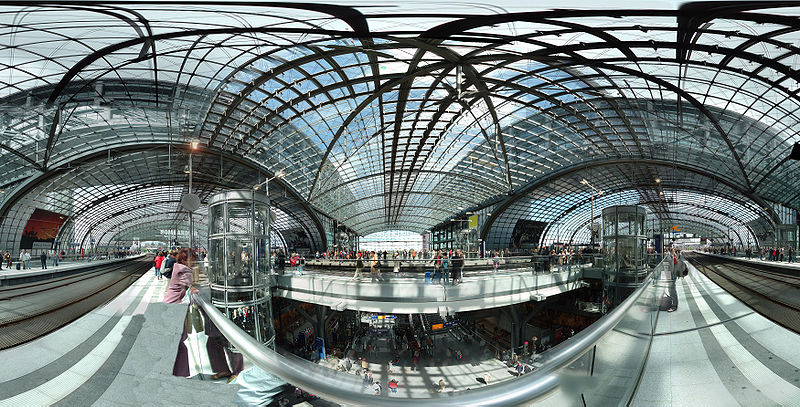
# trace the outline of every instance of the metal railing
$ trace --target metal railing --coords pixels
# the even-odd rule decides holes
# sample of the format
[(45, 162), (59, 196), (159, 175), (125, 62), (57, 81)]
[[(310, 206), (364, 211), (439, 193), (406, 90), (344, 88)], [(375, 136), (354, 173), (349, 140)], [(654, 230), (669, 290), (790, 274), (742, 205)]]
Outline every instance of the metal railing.
[[(517, 271), (521, 270), (541, 273), (570, 271), (574, 268), (582, 268), (594, 263), (594, 256), (580, 256), (574, 255), (566, 258), (562, 255), (538, 255), (534, 256), (524, 256), (502, 257), (498, 259), (498, 270), (505, 271)], [(436, 259), (430, 258), (396, 258), (379, 259), (381, 271), (387, 273), (392, 272), (396, 263), (400, 267), (401, 277), (417, 277), (427, 271), (434, 271)], [(330, 270), (353, 272), (358, 261), (357, 259), (306, 259), (303, 267), (304, 271), (308, 271), (325, 274), (325, 272)], [(463, 271), (467, 273), (492, 271), (494, 267), (494, 258), (464, 258)], [(364, 271), (369, 271), (371, 259), (361, 259)], [(297, 268), (290, 266), (287, 261), (284, 267), (284, 272), (292, 272)], [(453, 259), (448, 259), (448, 268), (441, 271), (454, 269)]]
[[(544, 363), (540, 369), (519, 378), (480, 388), (474, 388), (467, 392), (458, 392), (450, 396), (443, 395), (424, 398), (413, 398), (415, 406), (440, 406), (443, 401), (453, 405), (507, 406), (529, 402), (545, 395), (559, 386), (559, 371), (591, 350), (604, 336), (612, 331), (653, 282), (652, 274), (625, 301), (599, 320), (567, 341), (542, 354)], [(323, 367), (291, 355), (283, 355), (262, 345), (235, 325), (199, 294), (193, 294), (193, 298), (231, 343), (257, 366), (298, 387), (324, 398), (347, 405), (378, 406), (407, 406), (409, 399), (374, 396), (363, 393), (362, 382), (358, 378)]]

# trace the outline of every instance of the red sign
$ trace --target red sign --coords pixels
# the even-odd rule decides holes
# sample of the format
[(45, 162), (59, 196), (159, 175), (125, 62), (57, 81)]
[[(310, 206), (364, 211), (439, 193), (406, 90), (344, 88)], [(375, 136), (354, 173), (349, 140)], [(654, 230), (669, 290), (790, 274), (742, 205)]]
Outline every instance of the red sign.
[(53, 243), (54, 242), (59, 230), (66, 218), (64, 215), (42, 209), (36, 208), (29, 219), (23, 232), (20, 244), (20, 249), (32, 249), (34, 243), (41, 242)]

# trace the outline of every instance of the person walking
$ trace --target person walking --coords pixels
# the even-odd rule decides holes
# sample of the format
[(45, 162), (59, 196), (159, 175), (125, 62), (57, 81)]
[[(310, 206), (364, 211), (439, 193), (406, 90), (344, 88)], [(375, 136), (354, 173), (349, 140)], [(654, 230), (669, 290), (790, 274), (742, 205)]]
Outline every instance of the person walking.
[(164, 257), (162, 252), (159, 252), (156, 256), (154, 260), (155, 277), (159, 280), (163, 279), (162, 278), (160, 271), (165, 258)]
[(671, 250), (672, 262), (672, 267), (668, 268), (671, 272), (670, 276), (666, 276), (668, 279), (668, 288), (669, 304), (666, 310), (668, 312), (673, 312), (677, 310), (678, 306), (678, 299), (676, 285), (678, 274), (682, 271), (681, 266), (686, 267), (679, 258), (679, 256), (674, 249)]
[(442, 266), (442, 285), (445, 286), (450, 284), (450, 277), (449, 272), (450, 264), (450, 260), (449, 256), (446, 251), (442, 256), (441, 262)]
[(304, 256), (299, 254), (296, 254), (297, 258), (296, 262), (297, 264), (297, 269), (298, 275), (302, 276), (303, 274), (303, 269), (305, 261)]
[(19, 257), (19, 262), (21, 265), (23, 270), (27, 269), (26, 268), (25, 257), (25, 250), (21, 250)]
[(464, 264), (464, 261), (462, 252), (459, 248), (452, 258), (451, 264), (452, 263), (451, 279), (453, 285), (457, 285), (463, 278), (462, 272)]
[(442, 256), (440, 251), (437, 251), (434, 257), (434, 267), (433, 284), (437, 284), (441, 283), (442, 273)]
[(400, 265), (399, 254), (396, 250), (393, 255), (393, 278), (396, 279), (400, 276)]
[(5, 251), (4, 258), (5, 261), (9, 270), (12, 268), (13, 264), (12, 257), (9, 251)]
[(355, 272), (351, 280), (355, 280), (356, 278), (361, 279), (362, 271), (364, 266), (362, 258), (362, 254), (359, 252), (357, 255), (355, 265)]
[(47, 269), (47, 256), (46, 251), (42, 251), (40, 255), (41, 267), (43, 269)]
[(371, 253), (370, 269), (371, 275), (371, 282), (376, 282), (383, 281), (380, 268), (381, 266), (378, 256), (373, 250)]

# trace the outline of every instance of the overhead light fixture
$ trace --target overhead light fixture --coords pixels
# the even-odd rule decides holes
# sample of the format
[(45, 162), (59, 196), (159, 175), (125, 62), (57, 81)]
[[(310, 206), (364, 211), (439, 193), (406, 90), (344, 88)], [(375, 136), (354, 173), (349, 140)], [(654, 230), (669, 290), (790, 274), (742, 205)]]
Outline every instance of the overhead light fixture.
[(655, 178), (655, 183), (659, 184), (661, 183), (661, 179), (659, 178)]
[(197, 140), (192, 140), (191, 142), (191, 146), (192, 150), (194, 150), (198, 149), (199, 145), (199, 141)]
[(585, 179), (582, 179), (580, 182), (581, 184), (585, 185), (589, 182)]

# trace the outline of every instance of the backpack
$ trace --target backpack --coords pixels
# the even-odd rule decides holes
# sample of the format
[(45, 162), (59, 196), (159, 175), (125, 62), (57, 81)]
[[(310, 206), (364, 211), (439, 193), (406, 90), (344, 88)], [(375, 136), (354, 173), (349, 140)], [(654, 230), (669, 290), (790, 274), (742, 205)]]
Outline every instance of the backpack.
[(161, 272), (161, 273), (164, 277), (171, 278), (172, 274), (172, 268), (176, 261), (177, 260), (172, 257), (167, 257), (162, 264), (164, 266)]

